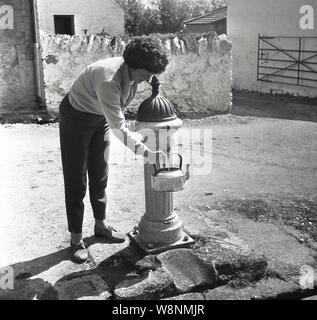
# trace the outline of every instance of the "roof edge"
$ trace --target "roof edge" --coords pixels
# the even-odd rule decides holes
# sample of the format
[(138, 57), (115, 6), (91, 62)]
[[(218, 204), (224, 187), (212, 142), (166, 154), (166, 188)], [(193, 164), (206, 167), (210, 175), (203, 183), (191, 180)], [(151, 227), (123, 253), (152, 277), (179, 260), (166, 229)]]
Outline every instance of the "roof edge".
[(115, 0), (111, 0), (115, 5), (124, 11), (125, 11)]
[(210, 15), (224, 9), (227, 9), (228, 6), (224, 6), (224, 7), (219, 8), (208, 13), (194, 18), (189, 19), (184, 21), (185, 24), (189, 22), (195, 21), (196, 20)]

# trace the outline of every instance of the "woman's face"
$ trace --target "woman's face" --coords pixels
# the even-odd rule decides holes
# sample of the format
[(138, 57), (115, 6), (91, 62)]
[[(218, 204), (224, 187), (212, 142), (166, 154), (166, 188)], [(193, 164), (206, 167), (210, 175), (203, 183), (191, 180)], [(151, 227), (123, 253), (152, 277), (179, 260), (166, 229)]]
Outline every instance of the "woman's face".
[(154, 75), (154, 74), (144, 69), (131, 69), (131, 73), (132, 79), (133, 80), (137, 83), (139, 84), (145, 81), (149, 83), (150, 83), (151, 79)]

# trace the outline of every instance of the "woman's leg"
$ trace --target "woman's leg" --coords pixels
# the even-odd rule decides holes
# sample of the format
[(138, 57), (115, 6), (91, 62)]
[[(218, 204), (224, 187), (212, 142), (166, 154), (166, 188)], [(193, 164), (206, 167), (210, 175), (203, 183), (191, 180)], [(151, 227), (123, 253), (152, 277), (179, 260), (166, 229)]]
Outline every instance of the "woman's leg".
[(96, 223), (95, 228), (95, 235), (98, 236), (104, 237), (111, 241), (120, 243), (125, 241), (126, 239), (125, 235), (110, 226), (106, 224), (106, 216), (107, 198), (106, 191), (108, 179), (109, 167), (110, 143), (108, 136), (109, 134), (109, 128), (107, 123), (104, 121), (96, 130), (91, 140), (88, 159), (88, 164), (89, 186), (91, 204), (92, 206)]
[(97, 128), (94, 133), (91, 139), (89, 148), (88, 163), (89, 189), (90, 196), (90, 200), (92, 207), (95, 220), (104, 221), (106, 218), (107, 196), (106, 191), (108, 181), (109, 165), (110, 145), (110, 141), (105, 141), (105, 137), (109, 135), (109, 126), (104, 119)]
[(87, 165), (89, 145), (93, 131), (93, 129), (88, 120), (84, 120), (84, 114), (78, 112), (70, 106), (67, 96), (60, 106), (60, 141), (64, 180), (65, 190), (66, 210), (67, 214), (68, 226), (69, 231), (74, 235), (73, 240), (79, 241), (77, 238), (81, 235), (84, 213), (84, 205), (83, 200), (85, 196), (87, 187)]

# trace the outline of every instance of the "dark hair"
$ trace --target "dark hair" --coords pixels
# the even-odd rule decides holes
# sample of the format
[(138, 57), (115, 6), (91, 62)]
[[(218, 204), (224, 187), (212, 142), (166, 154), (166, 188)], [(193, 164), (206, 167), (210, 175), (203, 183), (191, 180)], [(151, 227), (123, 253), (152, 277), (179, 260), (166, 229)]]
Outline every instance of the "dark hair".
[(151, 73), (156, 74), (160, 74), (164, 72), (169, 62), (166, 52), (162, 48), (155, 40), (148, 37), (143, 36), (141, 37), (135, 37), (127, 46), (123, 55), (125, 62), (130, 68), (135, 69), (144, 69)]

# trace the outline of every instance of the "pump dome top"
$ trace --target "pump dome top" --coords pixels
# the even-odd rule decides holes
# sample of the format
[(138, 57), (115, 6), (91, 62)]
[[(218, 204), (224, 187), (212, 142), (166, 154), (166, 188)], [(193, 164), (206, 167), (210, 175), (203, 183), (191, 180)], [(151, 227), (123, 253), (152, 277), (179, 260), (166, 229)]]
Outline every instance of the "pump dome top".
[(142, 122), (163, 122), (175, 120), (177, 119), (176, 111), (174, 105), (169, 101), (163, 97), (159, 94), (159, 89), (161, 84), (159, 80), (156, 76), (153, 76), (151, 84), (153, 89), (152, 92), (152, 96), (144, 101), (139, 108), (137, 117), (137, 121)]

